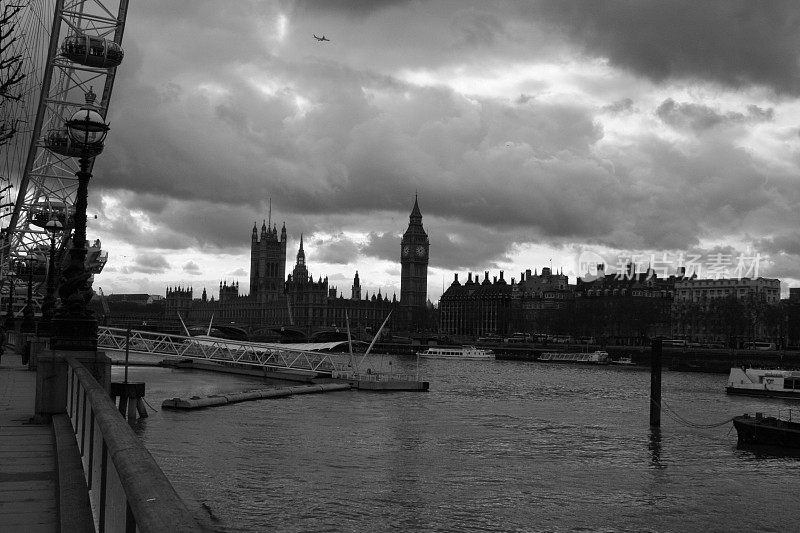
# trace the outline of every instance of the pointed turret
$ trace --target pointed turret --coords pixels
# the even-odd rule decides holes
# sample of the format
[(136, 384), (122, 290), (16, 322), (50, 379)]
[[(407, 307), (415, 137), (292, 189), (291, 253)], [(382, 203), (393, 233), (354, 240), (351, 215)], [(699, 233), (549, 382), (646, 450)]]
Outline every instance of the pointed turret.
[(297, 265), (305, 265), (305, 258), (303, 242), (303, 234), (301, 233), (299, 248), (299, 250), (297, 256)]
[(293, 277), (296, 283), (304, 283), (313, 282), (313, 278), (310, 278), (306, 265), (303, 241), (303, 234), (301, 234), (299, 248), (295, 266), (293, 270)]
[(415, 201), (409, 218), (410, 224), (417, 225), (422, 225), (422, 217), (420, 209), (418, 203), (418, 196), (419, 195), (415, 194)]
[(361, 300), (361, 289), (359, 276), (356, 270), (352, 287), (351, 298), (353, 300)]

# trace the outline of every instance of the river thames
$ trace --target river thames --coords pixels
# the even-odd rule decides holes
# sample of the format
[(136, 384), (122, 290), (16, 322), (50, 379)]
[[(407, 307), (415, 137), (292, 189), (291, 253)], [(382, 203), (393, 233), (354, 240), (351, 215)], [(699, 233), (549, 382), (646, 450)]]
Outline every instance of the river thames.
[[(775, 413), (792, 405), (781, 401), (727, 396), (724, 391), (726, 375), (664, 372), (662, 396), (665, 404), (660, 431), (651, 431), (649, 424), (649, 372), (645, 369), (576, 366), (541, 363), (421, 360), (420, 372), (430, 383), (430, 392), (379, 393), (348, 391), (248, 402), (190, 412), (159, 410), (162, 399), (264, 387), (262, 381), (236, 376), (159, 368), (131, 368), (131, 379), (147, 381), (147, 399), (158, 411), (136, 424), (136, 431), (191, 509), (215, 530), (230, 532), (291, 531), (686, 531), (796, 531), (800, 518), (796, 497), (800, 484), (800, 459), (738, 450), (731, 422), (712, 428), (701, 428), (747, 412)], [(392, 359), (395, 369), (412, 368), (412, 360)], [(115, 379), (123, 372), (116, 366)]]

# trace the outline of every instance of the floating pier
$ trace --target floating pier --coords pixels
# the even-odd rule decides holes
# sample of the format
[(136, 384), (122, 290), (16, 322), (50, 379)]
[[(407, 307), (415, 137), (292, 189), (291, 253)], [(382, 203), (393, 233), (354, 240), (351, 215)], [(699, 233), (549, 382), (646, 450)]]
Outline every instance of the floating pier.
[(234, 363), (222, 364), (210, 361), (182, 358), (166, 358), (160, 362), (160, 366), (187, 369), (204, 370), (252, 376), (280, 380), (313, 384), (317, 380), (332, 381), (336, 383), (346, 385), (350, 388), (361, 390), (382, 391), (429, 391), (429, 381), (420, 381), (416, 375), (408, 374), (373, 372), (369, 370), (365, 373), (337, 371), (330, 372), (330, 378), (327, 373), (277, 369), (269, 369), (265, 367), (249, 366), (239, 366)]
[(409, 375), (381, 373), (377, 372), (361, 373), (353, 372), (333, 372), (331, 378), (337, 381), (348, 383), (352, 388), (360, 390), (385, 391), (419, 391), (423, 392), (429, 390), (429, 382), (425, 381), (421, 381), (415, 376)]
[(255, 390), (202, 397), (192, 397), (187, 399), (177, 398), (167, 399), (162, 402), (162, 408), (182, 410), (188, 410), (225, 405), (246, 401), (262, 399), (286, 397), (298, 394), (307, 394), (349, 390), (351, 386), (345, 383), (328, 383), (322, 384), (305, 385)]

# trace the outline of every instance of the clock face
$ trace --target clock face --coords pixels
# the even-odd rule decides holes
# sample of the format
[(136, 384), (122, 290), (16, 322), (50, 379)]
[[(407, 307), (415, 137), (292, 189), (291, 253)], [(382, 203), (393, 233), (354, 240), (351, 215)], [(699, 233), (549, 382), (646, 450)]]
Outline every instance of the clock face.
[(411, 252), (411, 247), (407, 245), (403, 247), (402, 252), (403, 256), (409, 256)]
[(421, 257), (425, 255), (425, 247), (421, 245), (418, 245), (416, 248), (416, 254)]

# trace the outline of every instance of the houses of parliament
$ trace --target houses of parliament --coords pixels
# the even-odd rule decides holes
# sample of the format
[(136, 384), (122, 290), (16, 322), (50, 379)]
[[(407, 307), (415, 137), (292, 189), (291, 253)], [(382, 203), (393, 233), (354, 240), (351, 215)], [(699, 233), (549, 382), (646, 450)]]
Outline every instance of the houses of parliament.
[(422, 223), (422, 215), (415, 195), (408, 226), (400, 242), (401, 284), (400, 299), (396, 295), (363, 294), (358, 271), (354, 275), (349, 298), (330, 285), (327, 276), (314, 279), (307, 267), (302, 234), (293, 270), (287, 276), (287, 231), (285, 223), (280, 230), (271, 220), (263, 222), (260, 229), (254, 224), (251, 235), (250, 294), (240, 295), (238, 282), (220, 282), (218, 299), (208, 298), (205, 288), (199, 298), (195, 298), (192, 288), (177, 287), (168, 288), (164, 302), (165, 320), (177, 319), (178, 315), (188, 322), (207, 324), (213, 318), (215, 324), (234, 324), (256, 335), (275, 332), (309, 338), (315, 333), (340, 328), (344, 331), (348, 321), (353, 331), (376, 331), (391, 312), (388, 326), (392, 331), (414, 332), (424, 329), (428, 314), (427, 277), (430, 243)]

